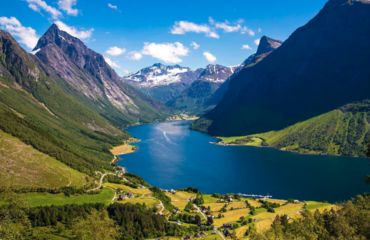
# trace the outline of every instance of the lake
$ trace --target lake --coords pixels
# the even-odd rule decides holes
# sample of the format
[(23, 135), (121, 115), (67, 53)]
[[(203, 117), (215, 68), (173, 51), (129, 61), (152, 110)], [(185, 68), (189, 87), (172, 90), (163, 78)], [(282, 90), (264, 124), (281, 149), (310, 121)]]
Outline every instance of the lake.
[(182, 121), (135, 126), (128, 129), (129, 133), (142, 141), (135, 144), (139, 148), (136, 153), (121, 156), (119, 164), (129, 171), (142, 177), (151, 184), (164, 189), (176, 189), (188, 187), (195, 187), (205, 193), (237, 193), (271, 195), (275, 198), (287, 199), (291, 198), (303, 200), (338, 201), (346, 200), (356, 195), (370, 190), (370, 185), (365, 182), (365, 176), (370, 174), (370, 160), (365, 158), (337, 157), (332, 156), (304, 155), (281, 151), (270, 148), (261, 148), (242, 146), (223, 146), (212, 144), (216, 139), (208, 135), (189, 129), (189, 122)]

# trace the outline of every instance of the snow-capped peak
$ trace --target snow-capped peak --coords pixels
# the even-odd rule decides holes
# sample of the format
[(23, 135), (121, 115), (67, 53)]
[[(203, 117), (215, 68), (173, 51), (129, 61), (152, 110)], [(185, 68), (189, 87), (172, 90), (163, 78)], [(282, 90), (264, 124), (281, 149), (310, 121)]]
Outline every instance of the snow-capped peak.
[(125, 79), (139, 83), (143, 87), (148, 87), (168, 85), (174, 83), (182, 81), (182, 75), (192, 70), (190, 68), (182, 67), (178, 65), (168, 66), (158, 63), (143, 69), (135, 73), (125, 77)]

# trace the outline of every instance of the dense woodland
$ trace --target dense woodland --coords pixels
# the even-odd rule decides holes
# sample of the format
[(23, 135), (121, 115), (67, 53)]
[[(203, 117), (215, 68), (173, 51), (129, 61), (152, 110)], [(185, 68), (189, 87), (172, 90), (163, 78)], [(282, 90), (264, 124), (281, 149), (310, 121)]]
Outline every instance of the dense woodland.
[(4, 240), (43, 239), (49, 239), (56, 236), (79, 240), (86, 239), (141, 239), (154, 238), (164, 236), (183, 236), (187, 234), (193, 234), (199, 231), (198, 227), (183, 227), (173, 223), (168, 222), (166, 218), (155, 213), (154, 209), (149, 208), (144, 205), (136, 204), (113, 204), (107, 207), (102, 204), (93, 204), (71, 205), (29, 208), (26, 204), (13, 193), (5, 192), (1, 194), (1, 199), (7, 202), (0, 207), (0, 239)]

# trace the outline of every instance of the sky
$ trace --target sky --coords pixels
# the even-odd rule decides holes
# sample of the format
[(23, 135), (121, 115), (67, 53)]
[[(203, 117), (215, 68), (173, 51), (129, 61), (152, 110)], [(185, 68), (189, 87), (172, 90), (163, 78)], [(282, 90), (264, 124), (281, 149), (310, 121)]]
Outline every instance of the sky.
[(17, 39), (25, 50), (31, 52), (38, 39), (54, 22), (63, 30), (79, 38), (90, 48), (102, 54), (110, 65), (122, 76), (158, 62), (169, 65), (177, 64), (195, 69), (210, 64), (219, 64), (229, 66), (238, 65), (257, 50), (259, 38), (264, 35), (281, 40), (286, 40), (293, 31), (308, 22), (324, 5), (327, 0), (215, 0), (211, 1), (199, 0), (145, 0), (0, 0), (1, 4), (0, 13), (0, 28), (9, 32)]

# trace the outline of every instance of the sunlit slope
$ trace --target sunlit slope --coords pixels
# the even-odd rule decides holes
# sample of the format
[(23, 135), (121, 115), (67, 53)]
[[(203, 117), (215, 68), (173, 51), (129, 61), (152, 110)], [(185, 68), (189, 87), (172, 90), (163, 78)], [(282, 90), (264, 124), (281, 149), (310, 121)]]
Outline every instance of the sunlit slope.
[(230, 144), (237, 144), (257, 146), (269, 146), (285, 150), (306, 153), (359, 156), (366, 156), (367, 145), (370, 141), (370, 133), (369, 129), (370, 123), (370, 100), (347, 105), (343, 107), (318, 116), (305, 121), (301, 122), (278, 131), (273, 131), (241, 137), (222, 138), (224, 142)]
[(55, 159), (35, 149), (31, 146), (24, 143), (18, 139), (0, 130), (0, 187), (22, 187), (35, 187), (54, 188), (68, 186), (75, 186), (80, 187), (86, 184), (86, 178), (87, 176), (69, 167)]

